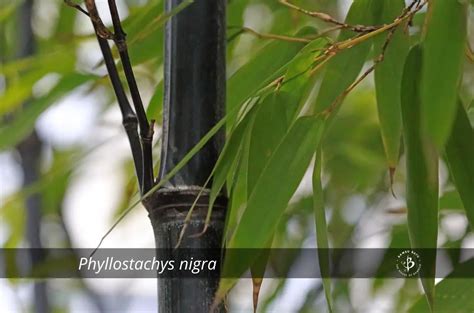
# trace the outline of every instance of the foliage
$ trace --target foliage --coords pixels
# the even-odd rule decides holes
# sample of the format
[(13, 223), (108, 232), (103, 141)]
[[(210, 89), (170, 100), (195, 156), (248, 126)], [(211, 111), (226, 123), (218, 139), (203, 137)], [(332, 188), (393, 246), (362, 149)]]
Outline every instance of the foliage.
[[(211, 206), (221, 191), (227, 193), (230, 203), (226, 226), (226, 245), (231, 248), (300, 247), (316, 232), (318, 248), (357, 246), (357, 238), (372, 226), (363, 215), (380, 215), (389, 222), (381, 223), (392, 247), (436, 247), (440, 234), (444, 235), (443, 220), (461, 212), (474, 228), (474, 125), (472, 42), (468, 28), (472, 21), (473, 1), (416, 0), (405, 5), (401, 0), (354, 0), (347, 13), (340, 11), (341, 1), (308, 1), (234, 0), (228, 2), (228, 46), (227, 115), (186, 157), (178, 166), (182, 166), (221, 128), (226, 128), (226, 143), (210, 179)], [(100, 59), (83, 60), (79, 53), (96, 42), (91, 29), (86, 34), (75, 26), (81, 12), (51, 0), (60, 15), (47, 33), (37, 30), (37, 52), (30, 57), (15, 59), (16, 4), (0, 4), (2, 79), (6, 86), (0, 96), (0, 151), (11, 152), (34, 130), (38, 117), (72, 92), (103, 93), (104, 111), (111, 109), (112, 92)], [(122, 22), (128, 38), (130, 56), (141, 91), (148, 89), (147, 119), (156, 119), (159, 129), (162, 115), (163, 27), (167, 19), (160, 0), (127, 1), (128, 14)], [(422, 289), (415, 287), (415, 295), (404, 295), (401, 287), (393, 287), (393, 300), (399, 302), (400, 312), (423, 312), (451, 307), (458, 310), (473, 309), (472, 301), (458, 301), (458, 293), (473, 294), (472, 281), (444, 280), (435, 287), (433, 279), (423, 279), (424, 298), (420, 298)], [(54, 153), (51, 168), (45, 169), (34, 191), (43, 194), (53, 203), (60, 203), (66, 190), (73, 187), (72, 168), (76, 170), (78, 160), (89, 154), (88, 147), (78, 142), (71, 153)], [(325, 299), (334, 312), (365, 309), (355, 307), (348, 282), (325, 279), (305, 296), (310, 308), (321, 311), (314, 299)], [(19, 190), (2, 202), (2, 224), (7, 224), (10, 232), (4, 246), (20, 246), (25, 217), (23, 201), (29, 190)], [(137, 185), (129, 185), (118, 210), (121, 219), (141, 201), (134, 198)], [(246, 270), (255, 267), (256, 255), (244, 260), (226, 259), (226, 266)], [(281, 282), (261, 300), (260, 306), (265, 309), (282, 292), (285, 282)], [(237, 280), (222, 280), (217, 300), (223, 299)], [(372, 284), (373, 298), (391, 283), (388, 279)], [(362, 213), (354, 218), (354, 202), (356, 198), (364, 202)], [(437, 171), (446, 164), (450, 170), (447, 179), (439, 179)], [(50, 79), (52, 74), (59, 78), (48, 88), (41, 88), (41, 81)], [(300, 189), (309, 183), (304, 174), (309, 170), (313, 170), (312, 188)], [(50, 176), (59, 177), (61, 188), (51, 182)], [(124, 75), (121, 63), (117, 62), (122, 80)], [(459, 242), (469, 237), (469, 231), (465, 231)], [(118, 62), (119, 54), (115, 46), (112, 51)], [(454, 243), (448, 240), (437, 247), (444, 247)], [(268, 259), (268, 266), (275, 266), (276, 260)], [(151, 192), (166, 182), (162, 180)], [(314, 169), (311, 161), (317, 154)], [(159, 151), (159, 140), (153, 149)], [(296, 225), (297, 231), (291, 231), (291, 225)], [(299, 311), (308, 310), (305, 303)], [(50, 192), (55, 187), (62, 192)]]

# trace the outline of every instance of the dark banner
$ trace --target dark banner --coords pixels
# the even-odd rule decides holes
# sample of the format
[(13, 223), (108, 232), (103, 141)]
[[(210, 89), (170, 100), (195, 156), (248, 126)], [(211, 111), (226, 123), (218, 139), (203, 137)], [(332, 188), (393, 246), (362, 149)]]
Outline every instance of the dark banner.
[[(208, 278), (218, 276), (228, 278), (249, 277), (248, 264), (253, 264), (254, 276), (269, 278), (314, 278), (327, 277), (347, 279), (352, 278), (402, 278), (431, 277), (474, 278), (474, 249), (260, 249), (229, 249), (225, 250), (183, 249), (100, 249), (94, 252), (94, 249), (0, 249), (0, 278), (157, 278)], [(39, 265), (31, 268), (31, 258), (39, 256), (42, 261)]]

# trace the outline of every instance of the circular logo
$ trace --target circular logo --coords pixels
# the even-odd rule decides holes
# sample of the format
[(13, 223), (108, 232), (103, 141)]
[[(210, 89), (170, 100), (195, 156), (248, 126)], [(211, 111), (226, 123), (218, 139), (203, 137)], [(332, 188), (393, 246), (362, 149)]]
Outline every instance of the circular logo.
[(400, 274), (405, 277), (412, 277), (418, 274), (421, 268), (421, 262), (419, 254), (412, 250), (405, 250), (400, 253), (397, 257), (396, 267)]

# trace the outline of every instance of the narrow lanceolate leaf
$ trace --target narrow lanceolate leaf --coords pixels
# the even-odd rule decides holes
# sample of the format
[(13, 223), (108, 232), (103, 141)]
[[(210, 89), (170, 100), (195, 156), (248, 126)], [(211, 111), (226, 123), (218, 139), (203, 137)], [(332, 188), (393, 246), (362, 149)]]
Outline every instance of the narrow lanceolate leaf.
[(446, 157), (453, 180), (459, 193), (469, 221), (473, 230), (474, 228), (474, 132), (467, 115), (461, 103), (459, 103), (456, 119), (450, 136), (446, 145)]
[(285, 103), (286, 98), (280, 93), (271, 93), (258, 105), (258, 109), (253, 126), (250, 141), (248, 172), (248, 181), (247, 185), (248, 195), (252, 193), (254, 187), (259, 177), (287, 130), (287, 123), (285, 107), (292, 103)]
[(240, 153), (241, 155), (236, 165), (235, 174), (231, 173), (227, 176), (227, 188), (231, 190), (230, 197), (230, 201), (226, 218), (225, 235), (224, 239), (226, 243), (232, 236), (238, 223), (239, 219), (248, 199), (247, 193), (249, 153), (251, 129), (254, 118), (253, 118), (248, 122), (250, 123), (245, 132)]
[[(252, 248), (257, 249), (266, 247), (274, 232), (275, 228), (289, 201), (299, 184), (307, 168), (320, 140), (323, 129), (324, 120), (319, 117), (301, 117), (296, 121), (273, 154), (270, 160), (260, 176), (249, 198), (247, 205), (234, 234), (228, 244), (228, 248)], [(225, 257), (224, 272), (236, 275), (242, 273), (250, 267), (258, 256), (258, 251), (254, 256), (248, 253), (244, 256), (232, 254)], [(223, 297), (236, 281), (235, 279), (221, 280), (217, 297)]]
[[(383, 56), (383, 61), (376, 66), (374, 74), (378, 112), (382, 137), (387, 161), (391, 172), (393, 172), (398, 162), (401, 133), (402, 131), (400, 95), (402, 75), (404, 62), (409, 49), (409, 37), (404, 29), (404, 25), (400, 25), (393, 34)], [(384, 24), (389, 23), (401, 14), (405, 6), (405, 0), (392, 0), (388, 1), (383, 1), (383, 9), (382, 17), (377, 24)], [(375, 57), (378, 58), (389, 35), (376, 37), (375, 44)]]
[[(235, 107), (240, 105), (247, 99), (257, 92), (258, 90), (277, 78), (278, 74), (284, 75), (283, 68), (298, 52), (306, 44), (295, 42), (274, 41), (265, 46), (261, 51), (232, 75), (228, 80), (227, 87), (227, 109), (230, 110)], [(298, 36), (303, 36), (306, 34), (314, 34), (316, 30), (310, 27), (305, 27), (295, 35)]]
[[(227, 141), (221, 153), (213, 171), (214, 171), (211, 191), (210, 192), (210, 197), (209, 210), (212, 210), (214, 204), (221, 191), (225, 184), (230, 171), (234, 169), (241, 158), (244, 148), (245, 142), (245, 138), (247, 138), (254, 120), (256, 108), (254, 107), (247, 115), (242, 122), (240, 122)], [(232, 212), (232, 206), (229, 206), (228, 219)], [(227, 188), (231, 188), (231, 186), (227, 186)]]
[[(411, 50), (406, 62), (403, 75), (401, 99), (402, 103), (402, 116), (404, 131), (407, 179), (406, 186), (407, 215), (410, 240), (413, 248), (436, 248), (438, 227), (438, 157), (432, 144), (422, 133), (420, 125), (421, 113), (421, 104), (419, 92), (419, 84), (422, 67), (422, 55), (420, 46), (416, 46)], [(434, 287), (434, 278), (422, 278), (422, 283), (426, 296), (431, 308), (433, 307)], [(421, 274), (427, 277), (434, 277), (435, 269), (435, 255), (421, 268)]]
[[(268, 95), (259, 105), (253, 126), (250, 138), (247, 184), (247, 195), (251, 194), (262, 172), (287, 131), (287, 127), (286, 107), (296, 104), (290, 102), (292, 98), (281, 92), (276, 92)], [(258, 298), (263, 280), (263, 276), (269, 256), (269, 250), (264, 250), (261, 254), (250, 268), (252, 277), (253, 293), (253, 304), (254, 312), (256, 312), (258, 303)], [(272, 240), (269, 240), (263, 248), (270, 248)]]
[(324, 287), (325, 295), (328, 306), (329, 312), (333, 312), (332, 307), (331, 284), (330, 275), (330, 262), (329, 255), (325, 249), (329, 249), (327, 226), (325, 213), (324, 198), (321, 179), (321, 174), (322, 160), (321, 149), (319, 146), (316, 156), (312, 180), (313, 188), (313, 205), (315, 217), (316, 233), (316, 238), (318, 250), (318, 256), (323, 286)]
[(424, 64), (422, 78), (421, 98), (422, 102), (421, 119), (424, 130), (440, 151), (442, 149), (450, 133), (456, 115), (458, 87), (461, 78), (467, 32), (467, 6), (460, 1), (433, 1), (432, 14), (428, 24), (426, 36), (423, 47), (423, 60)]
[[(319, 113), (330, 107), (333, 103), (357, 78), (366, 60), (373, 42), (372, 40), (368, 40), (351, 48), (341, 51), (328, 62), (325, 74), (317, 97), (314, 112)], [(377, 0), (355, 0), (349, 11), (345, 22), (354, 25), (360, 24), (365, 25), (373, 25), (375, 21), (375, 17), (381, 2)], [(337, 41), (342, 41), (356, 36), (357, 34), (349, 30), (342, 30)]]
[(250, 271), (252, 276), (253, 298), (253, 307), (254, 313), (257, 313), (258, 301), (260, 292), (262, 283), (263, 283), (263, 279), (270, 254), (270, 250), (272, 241), (273, 241), (273, 236), (268, 242), (265, 247), (262, 251), (257, 257), (255, 261), (251, 266)]

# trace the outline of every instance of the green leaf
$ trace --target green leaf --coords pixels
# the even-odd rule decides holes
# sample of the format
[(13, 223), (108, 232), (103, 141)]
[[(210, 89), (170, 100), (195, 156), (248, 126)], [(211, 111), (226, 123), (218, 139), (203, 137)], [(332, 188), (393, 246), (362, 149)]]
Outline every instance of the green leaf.
[[(449, 275), (436, 286), (436, 295), (435, 299), (436, 307), (436, 312), (442, 313), (446, 312), (453, 313), (463, 313), (472, 312), (474, 309), (474, 284), (472, 278), (453, 278), (453, 276), (459, 277), (461, 272), (467, 273), (472, 272), (472, 268), (474, 267), (474, 259), (471, 259), (456, 266), (452, 274)], [(420, 298), (409, 311), (411, 313), (424, 313), (428, 311), (427, 305), (423, 298)]]
[(269, 95), (258, 105), (258, 111), (256, 115), (250, 139), (248, 173), (248, 179), (247, 186), (249, 196), (252, 192), (254, 187), (259, 177), (287, 130), (287, 122), (285, 108), (287, 104), (281, 93), (277, 92)]
[[(419, 84), (422, 67), (422, 54), (420, 46), (415, 46), (410, 52), (404, 69), (401, 98), (402, 104), (402, 113), (406, 158), (406, 170), (407, 174), (406, 193), (408, 226), (411, 244), (413, 248), (436, 248), (437, 243), (438, 223), (438, 157), (434, 147), (427, 138), (423, 136), (420, 128), (421, 108), (419, 89)], [(433, 308), (434, 284), (434, 278), (423, 278), (422, 282), (430, 307)], [(434, 277), (435, 269), (435, 260), (427, 260), (429, 265), (422, 268), (427, 277)]]
[[(403, 72), (403, 67), (409, 48), (409, 36), (404, 30), (404, 24), (398, 27), (390, 41), (385, 51), (383, 61), (376, 65), (374, 73), (375, 85), (379, 120), (385, 152), (389, 168), (393, 171), (398, 163), (401, 133), (402, 131), (400, 95), (401, 89), (401, 83)], [(391, 0), (389, 1), (383, 1), (383, 14), (378, 24), (384, 24), (392, 21), (401, 14), (405, 6), (405, 0)], [(388, 35), (386, 36), (380, 36), (375, 39), (375, 50), (376, 54), (381, 53)]]
[(226, 222), (225, 241), (227, 242), (232, 236), (234, 232), (246, 203), (247, 203), (248, 195), (247, 193), (249, 156), (251, 128), (253, 124), (253, 119), (252, 119), (244, 135), (242, 146), (241, 156), (236, 168), (235, 178), (231, 168), (229, 175), (227, 175), (227, 188), (231, 189), (230, 198), (230, 202), (228, 210), (231, 210), (227, 213)]
[(29, 105), (10, 122), (0, 128), (0, 151), (4, 150), (15, 145), (19, 142), (31, 132), (39, 115), (47, 109), (51, 105), (67, 94), (70, 91), (88, 81), (95, 76), (74, 73), (63, 77), (57, 85), (45, 96), (34, 100), (30, 100)]
[[(256, 109), (255, 106), (237, 126), (230, 136), (225, 145), (216, 163), (214, 170), (212, 185), (209, 198), (209, 210), (212, 210), (214, 204), (221, 191), (225, 184), (230, 172), (234, 170), (238, 163), (244, 153), (246, 143), (249, 136), (255, 115)], [(236, 214), (239, 208), (232, 206), (237, 202), (241, 202), (234, 199), (229, 206), (227, 214), (226, 229), (231, 230), (236, 221)], [(231, 188), (231, 186), (227, 186), (227, 188)]]
[[(369, 53), (373, 40), (368, 40), (355, 46), (341, 51), (328, 62), (319, 93), (316, 100), (314, 112), (319, 113), (330, 107), (337, 98), (355, 81), (363, 66)], [(355, 0), (352, 5), (345, 20), (347, 24), (357, 24), (370, 25), (375, 23), (375, 15), (381, 2), (377, 0)], [(343, 41), (357, 35), (349, 30), (343, 30), (338, 37), (337, 41)]]
[(328, 39), (324, 38), (319, 38), (310, 42), (303, 48), (298, 53), (288, 64), (287, 68), (280, 91), (286, 93), (286, 100), (281, 100), (287, 102), (286, 109), (287, 118), (290, 123), (294, 121), (295, 117), (300, 113), (300, 111), (304, 106), (316, 83), (319, 78), (317, 75), (312, 75), (311, 71), (315, 58), (322, 54), (329, 43)]
[[(290, 129), (274, 153), (257, 182), (249, 199), (245, 210), (234, 234), (228, 244), (228, 248), (261, 248), (266, 246), (271, 238), (280, 219), (291, 197), (297, 188), (309, 164), (322, 135), (324, 121), (321, 117), (300, 117)], [(225, 258), (224, 272), (229, 270), (233, 273), (242, 273), (253, 264), (257, 255), (246, 254), (245, 258), (239, 257), (234, 254)], [(222, 297), (235, 283), (235, 279), (221, 280), (217, 297)]]
[(421, 120), (424, 130), (437, 147), (441, 151), (449, 135), (456, 116), (458, 87), (462, 76), (462, 66), (464, 59), (464, 51), (466, 42), (467, 22), (466, 6), (459, 1), (434, 1), (432, 5), (432, 12), (423, 46), (423, 65), (421, 92), (422, 105), (421, 110)]
[[(278, 77), (278, 73), (283, 74), (282, 68), (306, 45), (304, 43), (300, 43), (280, 41), (273, 41), (260, 50), (257, 55), (239, 69), (228, 79), (227, 87), (227, 110), (231, 110), (245, 102), (250, 97), (256, 93), (260, 89), (265, 86)], [(305, 27), (295, 35), (300, 36), (309, 33), (314, 33), (316, 29), (309, 27)]]
[(439, 205), (440, 211), (443, 210), (460, 211), (460, 212), (464, 211), (464, 205), (462, 201), (458, 191), (455, 189), (451, 190), (448, 190), (443, 193), (439, 200)]
[(457, 189), (458, 190), (469, 221), (472, 229), (474, 229), (474, 131), (470, 123), (467, 115), (461, 103), (459, 101), (455, 123), (454, 123), (452, 132), (446, 144), (446, 157), (450, 171)]
[(156, 120), (161, 122), (162, 117), (163, 101), (163, 88), (164, 82), (162, 79), (155, 88), (155, 91), (147, 107), (146, 112), (147, 117), (151, 120), (152, 119)]
[(318, 257), (322, 280), (329, 312), (333, 312), (331, 289), (331, 281), (329, 277), (330, 271), (330, 261), (328, 253), (324, 253), (322, 249), (328, 249), (329, 247), (327, 226), (324, 201), (324, 196), (321, 179), (322, 156), (321, 151), (321, 147), (319, 147), (316, 156), (312, 179), (313, 191), (313, 205), (315, 217), (316, 233), (316, 238), (318, 250)]

